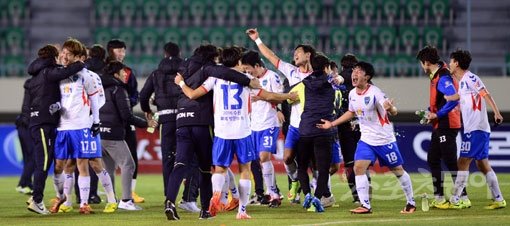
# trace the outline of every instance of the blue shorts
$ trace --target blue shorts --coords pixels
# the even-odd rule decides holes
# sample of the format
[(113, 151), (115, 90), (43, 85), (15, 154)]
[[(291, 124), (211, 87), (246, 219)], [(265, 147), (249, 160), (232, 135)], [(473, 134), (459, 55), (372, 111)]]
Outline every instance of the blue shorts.
[(260, 152), (264, 151), (265, 152), (269, 152), (275, 155), (277, 150), (276, 145), (279, 133), (279, 127), (273, 127), (268, 129), (260, 131), (252, 131), (251, 137), (254, 148), (254, 152), (256, 157), (258, 157)]
[(462, 141), (460, 151), (460, 157), (471, 158), (477, 160), (487, 159), (489, 155), (489, 147), (490, 133), (483, 131), (477, 130), (470, 133), (462, 133)]
[(376, 146), (372, 146), (362, 141), (358, 141), (357, 147), (354, 158), (355, 161), (360, 160), (370, 160), (373, 165), (377, 157), (381, 166), (386, 166), (392, 168), (396, 167), (403, 164), (403, 159), (399, 151), (396, 141), (386, 145)]
[(300, 136), (299, 129), (289, 125), (287, 134), (286, 136), (284, 148), (287, 149), (295, 149), (296, 145), (297, 146)]
[(337, 164), (341, 163), (342, 159), (340, 152), (341, 147), (338, 139), (335, 139), (332, 144), (332, 156), (331, 163), (336, 164)]
[(239, 164), (245, 164), (252, 161), (256, 159), (255, 153), (253, 151), (252, 137), (248, 136), (240, 139), (225, 139), (214, 137), (212, 152), (212, 160), (213, 165), (218, 166), (229, 167), (233, 160), (234, 153), (236, 154), (237, 160)]
[(60, 160), (71, 159), (84, 159), (101, 158), (102, 156), (100, 136), (92, 137), (90, 129), (86, 128), (87, 129), (71, 130), (67, 130), (57, 131), (57, 136), (55, 142), (55, 158)]

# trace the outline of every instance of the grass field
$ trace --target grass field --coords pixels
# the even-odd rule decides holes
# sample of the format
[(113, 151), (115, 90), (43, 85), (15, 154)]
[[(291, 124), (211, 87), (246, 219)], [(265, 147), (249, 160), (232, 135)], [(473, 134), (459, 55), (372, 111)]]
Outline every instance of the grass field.
[[(76, 203), (74, 212), (67, 214), (56, 214), (43, 216), (27, 211), (25, 203), (29, 196), (16, 193), (14, 189), (18, 179), (14, 177), (0, 177), (0, 225), (64, 225), (69, 226), (92, 225), (187, 225), (255, 225), (261, 226), (268, 225), (507, 225), (510, 220), (510, 208), (495, 210), (486, 210), (482, 208), (490, 202), (490, 193), (486, 187), (484, 177), (479, 174), (470, 175), (468, 191), (473, 207), (469, 209), (459, 210), (442, 210), (432, 209), (428, 212), (418, 211), (411, 215), (403, 215), (398, 212), (405, 206), (405, 199), (398, 183), (394, 176), (387, 174), (373, 175), (373, 197), (372, 204), (374, 213), (370, 215), (351, 215), (348, 210), (355, 207), (351, 202), (351, 197), (346, 184), (339, 176), (332, 177), (332, 190), (340, 207), (327, 208), (325, 213), (308, 212), (299, 206), (291, 205), (285, 200), (279, 209), (270, 209), (264, 206), (248, 206), (248, 212), (254, 219), (243, 221), (235, 220), (235, 211), (226, 213), (220, 213), (216, 218), (208, 220), (198, 220), (198, 214), (179, 211), (181, 221), (168, 221), (163, 212), (163, 202), (162, 179), (160, 175), (139, 175), (137, 189), (137, 193), (146, 199), (145, 203), (139, 204), (144, 210), (135, 212), (119, 211), (112, 214), (105, 214), (100, 211), (104, 207), (104, 203), (91, 206), (99, 213), (85, 216), (78, 213)], [(420, 194), (425, 193), (431, 194), (432, 188), (430, 176), (426, 174), (412, 174), (418, 209), (420, 209)], [(498, 174), (500, 185), (504, 195), (510, 198), (510, 174)], [(54, 195), (51, 178), (48, 179), (45, 199), (47, 206), (49, 201)], [(286, 188), (286, 178), (282, 175), (278, 175), (279, 187)], [(446, 191), (450, 191), (451, 181), (447, 179), (447, 187)], [(286, 193), (287, 189), (281, 189)]]

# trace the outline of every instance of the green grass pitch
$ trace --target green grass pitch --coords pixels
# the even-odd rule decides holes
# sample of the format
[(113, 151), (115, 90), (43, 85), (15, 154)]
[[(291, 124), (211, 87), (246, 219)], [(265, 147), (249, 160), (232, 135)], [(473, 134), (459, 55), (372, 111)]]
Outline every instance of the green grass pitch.
[[(479, 172), (470, 176), (468, 190), (473, 207), (469, 209), (459, 210), (441, 210), (433, 209), (422, 213), (420, 195), (426, 193), (430, 195), (432, 190), (430, 174), (411, 174), (418, 210), (415, 214), (403, 215), (398, 212), (405, 206), (405, 199), (396, 178), (390, 174), (378, 174), (373, 176), (373, 214), (367, 215), (351, 215), (348, 210), (354, 208), (347, 184), (341, 178), (339, 174), (332, 177), (332, 190), (339, 206), (329, 208), (323, 213), (308, 212), (298, 205), (292, 205), (285, 199), (280, 208), (270, 209), (266, 206), (248, 206), (248, 212), (253, 219), (240, 221), (235, 219), (236, 211), (219, 213), (214, 219), (204, 220), (199, 220), (197, 213), (189, 213), (179, 210), (181, 221), (168, 221), (163, 212), (163, 204), (164, 200), (161, 175), (139, 175), (137, 189), (137, 193), (146, 199), (145, 203), (139, 204), (144, 210), (132, 212), (121, 211), (111, 214), (101, 213), (104, 203), (91, 206), (98, 212), (92, 215), (80, 215), (77, 211), (78, 205), (74, 204), (75, 210), (71, 213), (42, 216), (28, 211), (25, 202), (29, 196), (16, 193), (14, 189), (18, 181), (18, 177), (0, 177), (0, 225), (59, 225), (63, 226), (102, 225), (110, 226), (121, 225), (225, 225), (255, 225), (259, 226), (272, 225), (418, 225), (508, 225), (510, 220), (510, 207), (497, 210), (484, 210), (484, 206), (490, 203), (490, 193), (485, 183), (484, 177)], [(510, 174), (499, 173), (498, 176), (501, 188), (504, 196), (510, 197)], [(54, 195), (51, 177), (47, 180), (45, 203), (49, 206), (49, 201)], [(276, 177), (284, 195), (287, 191), (286, 177), (281, 174)], [(446, 194), (451, 191), (452, 180), (446, 179)], [(119, 190), (120, 176), (116, 176)]]

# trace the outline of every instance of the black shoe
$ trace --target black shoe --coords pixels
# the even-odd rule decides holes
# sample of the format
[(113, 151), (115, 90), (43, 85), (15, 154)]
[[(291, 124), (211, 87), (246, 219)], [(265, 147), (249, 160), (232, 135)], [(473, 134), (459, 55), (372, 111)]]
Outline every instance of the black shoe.
[(269, 195), (264, 195), (259, 197), (260, 199), (260, 204), (263, 205), (268, 205), (270, 204), (271, 196)]
[(96, 195), (93, 195), (89, 197), (88, 203), (91, 204), (100, 204), (102, 200), (101, 199), (100, 197)]
[(208, 210), (201, 210), (200, 213), (199, 219), (209, 219), (214, 218), (210, 213)]
[(166, 200), (165, 203), (165, 213), (167, 217), (168, 220), (180, 220), (180, 219), (177, 213), (174, 203), (173, 204), (170, 200)]
[(281, 204), (281, 200), (278, 198), (273, 198), (275, 199), (271, 199), (268, 207), (271, 208), (278, 208)]

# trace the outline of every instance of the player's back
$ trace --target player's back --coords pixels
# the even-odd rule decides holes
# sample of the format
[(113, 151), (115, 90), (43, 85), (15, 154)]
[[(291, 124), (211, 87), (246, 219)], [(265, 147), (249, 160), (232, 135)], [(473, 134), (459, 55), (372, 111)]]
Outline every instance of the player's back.
[(213, 101), (214, 111), (214, 127), (215, 136), (225, 139), (238, 139), (246, 137), (251, 134), (250, 123), (251, 102), (250, 93), (254, 93), (255, 91), (236, 83), (231, 82), (211, 77), (204, 82), (203, 87), (208, 91), (214, 89)]
[(57, 129), (60, 130), (73, 130), (86, 128), (90, 128), (92, 121), (90, 114), (91, 111), (89, 95), (92, 95), (98, 92), (104, 92), (97, 85), (92, 72), (84, 68), (83, 70), (72, 76), (60, 82), (61, 102), (62, 107), (60, 112), (61, 116), (59, 125)]
[(356, 89), (352, 89), (349, 94), (349, 110), (355, 113), (359, 120), (361, 135), (360, 141), (361, 140), (371, 145), (379, 146), (380, 145), (384, 145), (396, 141), (394, 134), (393, 126), (389, 119), (386, 111), (383, 107), (383, 103), (386, 99), (385, 95), (378, 87), (371, 85), (362, 93), (358, 94)]
[(462, 78), (459, 83), (459, 88), (458, 92), (460, 97), (460, 106), (462, 115), (462, 119), (465, 133), (477, 130), (481, 130), (486, 132), (490, 132), (490, 127), (488, 119), (486, 104), (482, 97), (481, 92), (488, 92), (482, 90), (486, 89), (485, 86), (481, 80), (477, 75), (467, 71), (465, 75)]

